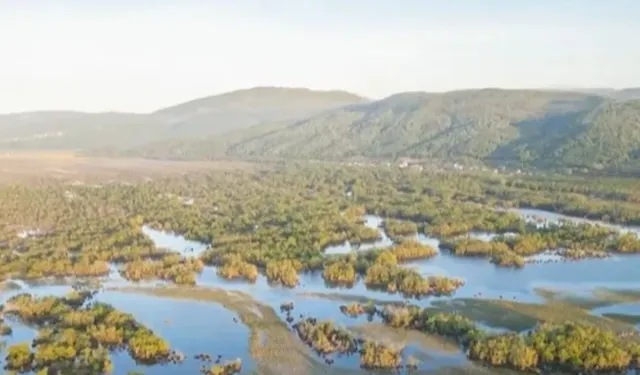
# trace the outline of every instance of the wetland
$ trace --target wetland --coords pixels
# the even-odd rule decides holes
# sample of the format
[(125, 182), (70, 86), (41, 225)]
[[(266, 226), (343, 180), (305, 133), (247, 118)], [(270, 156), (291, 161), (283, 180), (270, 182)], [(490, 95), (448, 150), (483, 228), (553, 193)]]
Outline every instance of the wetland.
[[(370, 371), (412, 373), (618, 372), (635, 370), (640, 363), (640, 276), (639, 206), (634, 198), (640, 183), (612, 178), (593, 180), (562, 176), (538, 177), (408, 170), (381, 166), (357, 167), (329, 164), (287, 164), (241, 170), (201, 171), (130, 183), (97, 183), (100, 188), (53, 178), (0, 186), (0, 276), (2, 280), (3, 367), (19, 373), (50, 371), (83, 373), (206, 374), (355, 374)], [(554, 352), (551, 347), (572, 347), (571, 352)], [(80, 302), (73, 302), (73, 295), (90, 296)]]

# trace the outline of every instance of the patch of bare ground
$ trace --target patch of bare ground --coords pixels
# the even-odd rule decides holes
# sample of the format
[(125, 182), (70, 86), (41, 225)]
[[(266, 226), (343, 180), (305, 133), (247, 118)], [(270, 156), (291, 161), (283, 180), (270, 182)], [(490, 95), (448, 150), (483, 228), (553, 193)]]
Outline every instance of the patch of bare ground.
[(123, 158), (109, 158), (87, 157), (78, 156), (70, 152), (0, 152), (0, 183), (9, 183), (30, 182), (51, 179), (80, 183), (100, 183), (118, 181), (137, 182), (162, 177), (200, 173), (205, 173), (243, 170), (248, 171), (258, 168), (265, 168), (265, 166), (254, 163), (239, 161), (178, 161)]
[(445, 353), (456, 353), (460, 352), (459, 344), (437, 335), (430, 335), (416, 330), (400, 329), (393, 328), (381, 323), (372, 323), (349, 327), (350, 330), (368, 339), (383, 343), (388, 346), (395, 347), (404, 347), (410, 344), (418, 344), (424, 349), (429, 350), (433, 350)]

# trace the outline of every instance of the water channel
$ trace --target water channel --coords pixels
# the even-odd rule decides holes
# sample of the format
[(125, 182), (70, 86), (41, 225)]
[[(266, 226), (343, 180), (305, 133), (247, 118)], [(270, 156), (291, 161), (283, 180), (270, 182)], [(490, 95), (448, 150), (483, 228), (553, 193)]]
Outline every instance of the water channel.
[[(603, 259), (588, 259), (572, 262), (559, 262), (529, 263), (522, 269), (499, 268), (485, 259), (456, 257), (441, 251), (436, 257), (407, 264), (425, 275), (441, 275), (464, 278), (466, 284), (457, 291), (454, 298), (502, 298), (521, 302), (542, 303), (542, 299), (535, 289), (544, 288), (586, 294), (597, 288), (624, 289), (640, 289), (640, 278), (636, 275), (640, 266), (640, 256), (618, 255)], [(179, 368), (180, 373), (197, 374), (201, 364), (192, 357), (199, 353), (221, 354), (225, 361), (241, 357), (243, 363), (243, 373), (250, 371), (256, 367), (249, 353), (249, 329), (242, 324), (234, 323), (235, 313), (213, 303), (171, 299), (105, 290), (97, 295), (97, 299), (133, 315), (186, 355), (187, 359)], [(206, 267), (197, 280), (198, 285), (242, 291), (279, 312), (280, 303), (293, 301), (295, 305), (294, 315), (312, 316), (319, 319), (330, 319), (345, 326), (366, 323), (366, 318), (350, 318), (340, 313), (338, 306), (342, 303), (325, 295), (361, 297), (385, 301), (403, 301), (403, 296), (367, 290), (361, 281), (351, 288), (328, 288), (319, 273), (307, 273), (300, 275), (300, 285), (294, 289), (270, 286), (261, 274), (255, 283), (233, 282), (218, 278), (215, 267)], [(187, 240), (182, 236), (161, 232), (145, 226), (142, 231), (159, 247), (167, 248), (185, 255), (196, 256), (208, 247), (203, 244)], [(424, 348), (414, 343), (406, 347), (405, 354), (428, 358), (425, 368), (466, 364), (466, 360), (463, 353), (448, 353)], [(117, 374), (140, 370), (147, 374), (176, 374), (176, 365), (145, 367), (137, 366), (127, 353), (117, 353), (112, 356)], [(63, 295), (70, 290), (70, 286), (60, 285), (29, 287), (23, 284), (22, 290), (6, 292), (1, 296), (4, 301), (17, 293), (28, 292), (39, 295)], [(348, 243), (328, 248), (327, 255), (390, 246), (392, 242), (381, 229), (381, 238), (378, 242), (355, 247)], [(608, 306), (594, 310), (594, 314), (609, 314), (640, 315), (640, 303), (628, 303)], [(32, 340), (36, 332), (29, 328), (13, 323), (14, 334), (6, 339), (8, 345)], [(542, 217), (548, 222), (563, 220), (586, 221), (539, 210), (518, 210), (525, 218)], [(115, 273), (105, 283), (105, 287), (131, 285)], [(358, 368), (357, 357), (336, 360), (336, 365), (351, 368)], [(365, 216), (365, 225), (379, 229), (383, 219), (373, 216)], [(438, 239), (419, 234), (416, 240), (438, 248)], [(423, 306), (449, 297), (434, 297), (411, 302)], [(494, 234), (474, 232), (468, 235), (483, 240), (490, 240)], [(612, 226), (618, 229), (639, 232), (637, 228)]]

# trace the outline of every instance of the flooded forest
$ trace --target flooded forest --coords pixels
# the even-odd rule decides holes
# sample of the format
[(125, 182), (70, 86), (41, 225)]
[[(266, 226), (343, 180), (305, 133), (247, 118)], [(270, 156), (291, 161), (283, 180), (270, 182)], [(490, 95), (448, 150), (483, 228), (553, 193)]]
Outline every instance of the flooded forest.
[(0, 329), (2, 368), (12, 374), (261, 374), (552, 374), (635, 373), (640, 366), (640, 181), (629, 178), (402, 168), (392, 165), (350, 165), (312, 162), (267, 164), (237, 170), (187, 171), (178, 175), (132, 180), (83, 180), (82, 175), (0, 184)]

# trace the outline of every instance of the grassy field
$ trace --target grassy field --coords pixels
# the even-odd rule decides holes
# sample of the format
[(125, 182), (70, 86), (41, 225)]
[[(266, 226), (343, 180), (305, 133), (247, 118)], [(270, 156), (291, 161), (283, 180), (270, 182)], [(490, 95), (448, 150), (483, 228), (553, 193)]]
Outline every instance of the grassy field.
[(633, 325), (624, 321), (604, 316), (596, 316), (588, 309), (566, 302), (549, 302), (545, 304), (522, 303), (518, 302), (498, 300), (461, 299), (450, 301), (435, 302), (432, 311), (456, 312), (469, 318), (493, 327), (502, 327), (516, 331), (520, 331), (532, 328), (538, 323), (545, 322), (559, 324), (569, 320), (574, 322), (592, 325), (620, 332), (628, 331), (634, 329)]
[(216, 161), (190, 162), (121, 158), (94, 158), (78, 156), (70, 152), (0, 152), (0, 183), (31, 182), (51, 178), (64, 181), (72, 181), (88, 183), (95, 183), (115, 180), (138, 181), (173, 175), (182, 175), (190, 173), (239, 170), (249, 170), (255, 168), (256, 164), (238, 161)]
[(536, 289), (536, 293), (550, 303), (565, 303), (587, 309), (592, 309), (622, 303), (636, 302), (640, 301), (640, 290), (619, 290), (603, 288), (597, 288), (592, 291), (590, 295), (586, 296), (579, 296), (574, 294), (561, 292), (548, 289)]
[[(621, 317), (616, 315), (596, 316), (590, 310), (599, 307), (621, 303), (638, 301), (640, 297), (639, 291), (624, 291), (599, 289), (589, 297), (581, 297), (549, 290), (540, 290), (536, 291), (547, 301), (543, 304), (527, 303), (503, 300), (462, 298), (445, 301), (436, 301), (430, 309), (434, 312), (455, 312), (492, 327), (521, 331), (532, 328), (540, 322), (562, 323), (569, 320), (610, 329), (620, 332), (633, 329), (633, 322), (640, 317), (629, 316)], [(371, 300), (367, 298), (336, 293), (307, 293), (301, 295), (317, 298), (322, 298), (338, 302), (347, 303), (355, 302), (362, 303), (372, 302), (378, 305), (395, 304), (392, 302)]]
[(410, 344), (416, 344), (426, 350), (431, 350), (446, 353), (456, 353), (461, 352), (458, 344), (452, 341), (436, 335), (430, 335), (416, 330), (398, 329), (393, 328), (381, 323), (372, 323), (349, 327), (349, 329), (362, 337), (375, 341), (380, 342), (392, 347), (404, 347)]
[(336, 293), (308, 292), (299, 292), (298, 295), (302, 297), (323, 299), (337, 302), (346, 303), (372, 303), (378, 305), (393, 305), (402, 304), (399, 302), (387, 301), (383, 300), (371, 299), (366, 297), (348, 294)]

